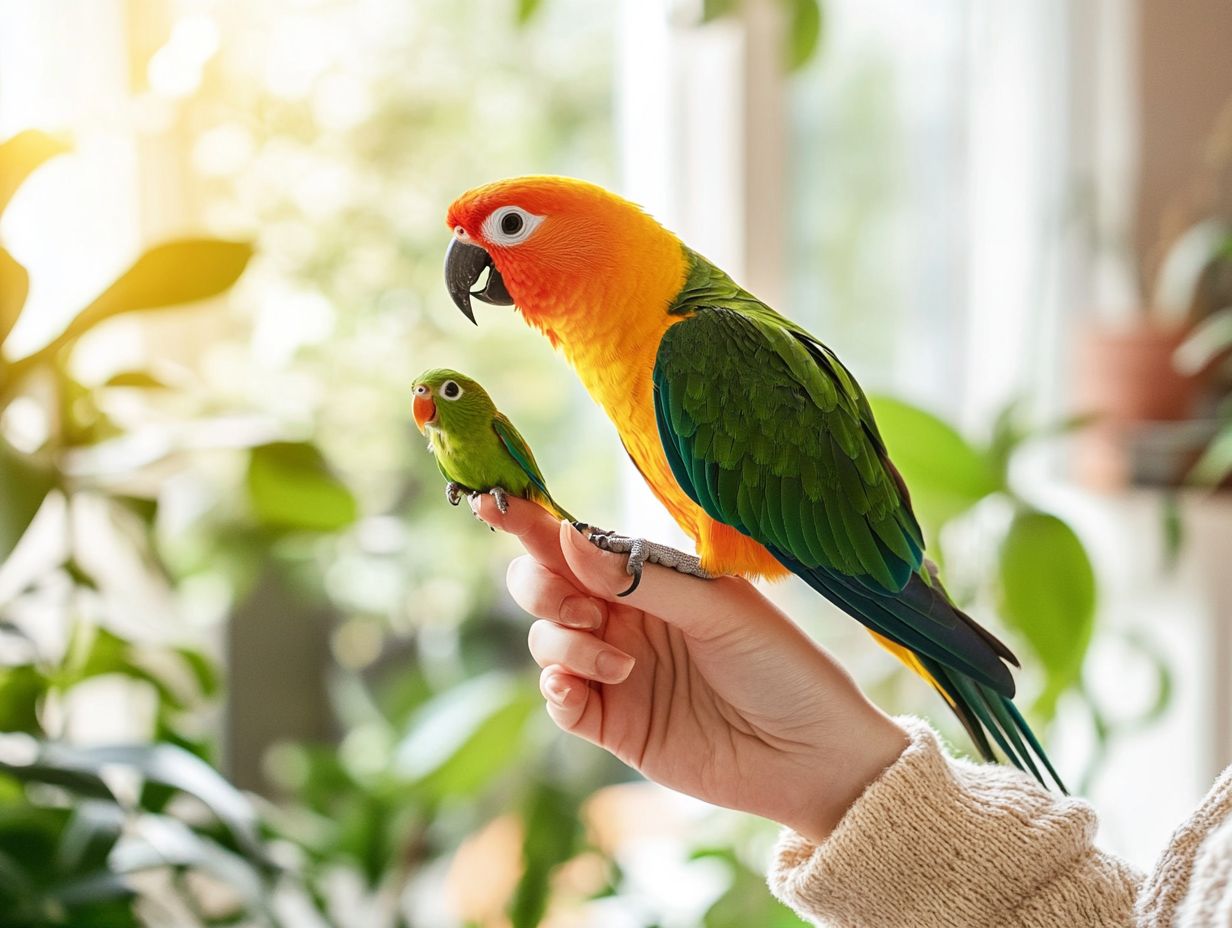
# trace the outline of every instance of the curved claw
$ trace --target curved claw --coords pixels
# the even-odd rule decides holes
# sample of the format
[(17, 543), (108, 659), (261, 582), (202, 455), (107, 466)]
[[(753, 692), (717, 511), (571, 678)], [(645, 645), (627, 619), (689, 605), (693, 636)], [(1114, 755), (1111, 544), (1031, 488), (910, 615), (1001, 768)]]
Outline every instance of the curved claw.
[(460, 503), (461, 497), (463, 490), (462, 486), (456, 482), (450, 481), (445, 488), (445, 496), (450, 505), (457, 507)]
[(502, 515), (508, 513), (508, 493), (501, 487), (497, 486), (492, 488), (489, 493), (493, 498), (498, 509)]
[(623, 598), (633, 593), (639, 586), (642, 579), (642, 569), (639, 567), (632, 572), (633, 580), (630, 586), (622, 592), (617, 594), (617, 596)]

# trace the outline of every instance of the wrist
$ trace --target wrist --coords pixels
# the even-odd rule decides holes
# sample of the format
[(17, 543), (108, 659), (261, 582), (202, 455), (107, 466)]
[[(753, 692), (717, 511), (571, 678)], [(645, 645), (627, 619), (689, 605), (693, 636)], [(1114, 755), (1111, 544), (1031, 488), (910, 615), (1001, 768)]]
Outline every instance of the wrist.
[(904, 729), (871, 704), (865, 703), (866, 711), (851, 720), (833, 743), (840, 746), (829, 750), (824, 764), (816, 769), (828, 771), (823, 781), (812, 791), (813, 801), (800, 810), (798, 821), (784, 823), (817, 845), (826, 840), (851, 807), (877, 778), (897, 761), (910, 743), (910, 737)]

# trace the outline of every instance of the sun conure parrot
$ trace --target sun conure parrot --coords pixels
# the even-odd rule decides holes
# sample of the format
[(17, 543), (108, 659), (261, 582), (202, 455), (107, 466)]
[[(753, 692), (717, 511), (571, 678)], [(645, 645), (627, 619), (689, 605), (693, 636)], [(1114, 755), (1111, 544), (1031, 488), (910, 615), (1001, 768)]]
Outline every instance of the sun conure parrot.
[(868, 628), (876, 640), (934, 686), (964, 725), (984, 758), (995, 759), (989, 736), (1012, 763), (1041, 779), (1033, 754), (1062, 786), (1036, 737), (1012, 702), (1014, 682), (1006, 662), (1019, 666), (1012, 651), (953, 604), (924, 555), (924, 542), (903, 480), (889, 459), (868, 402), (856, 381), (831, 350), (804, 329), (760, 301), (635, 205), (591, 183), (559, 177), (531, 176), (491, 183), (462, 194), (447, 210), (452, 238), (444, 265), (448, 289), (457, 306), (474, 322), (471, 297), (496, 305), (513, 305), (558, 348), (614, 423), (634, 464), (683, 529), (694, 539), (705, 572), (771, 578), (794, 574)]

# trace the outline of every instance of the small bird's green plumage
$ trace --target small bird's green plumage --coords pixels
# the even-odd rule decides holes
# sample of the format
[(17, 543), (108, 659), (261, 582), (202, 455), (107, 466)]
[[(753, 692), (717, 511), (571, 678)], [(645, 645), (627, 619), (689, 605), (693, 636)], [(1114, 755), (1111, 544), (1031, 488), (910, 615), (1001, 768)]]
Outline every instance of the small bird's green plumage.
[(552, 497), (528, 444), (506, 416), (499, 411), (484, 388), (471, 378), (450, 369), (439, 368), (423, 372), (414, 382), (417, 424), (429, 439), (429, 447), (443, 476), (468, 491), (485, 492), (498, 487), (511, 495), (534, 501), (559, 518), (575, 521)]

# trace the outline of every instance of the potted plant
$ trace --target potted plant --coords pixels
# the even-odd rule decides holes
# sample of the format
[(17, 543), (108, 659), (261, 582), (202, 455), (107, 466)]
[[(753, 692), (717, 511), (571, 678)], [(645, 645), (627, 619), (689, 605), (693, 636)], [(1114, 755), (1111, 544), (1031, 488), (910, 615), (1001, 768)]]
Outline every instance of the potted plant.
[[(1154, 273), (1147, 311), (1116, 320), (1102, 320), (1087, 327), (1078, 340), (1074, 389), (1081, 407), (1100, 419), (1085, 435), (1079, 447), (1079, 472), (1091, 484), (1111, 488), (1129, 484), (1175, 486), (1183, 482), (1218, 430), (1217, 399), (1232, 387), (1232, 377), (1217, 371), (1218, 349), (1211, 353), (1222, 327), (1204, 328), (1224, 308), (1232, 305), (1232, 103), (1229, 99), (1208, 141), (1200, 172), (1165, 215)], [(1188, 341), (1194, 332), (1206, 330), (1196, 341)]]

